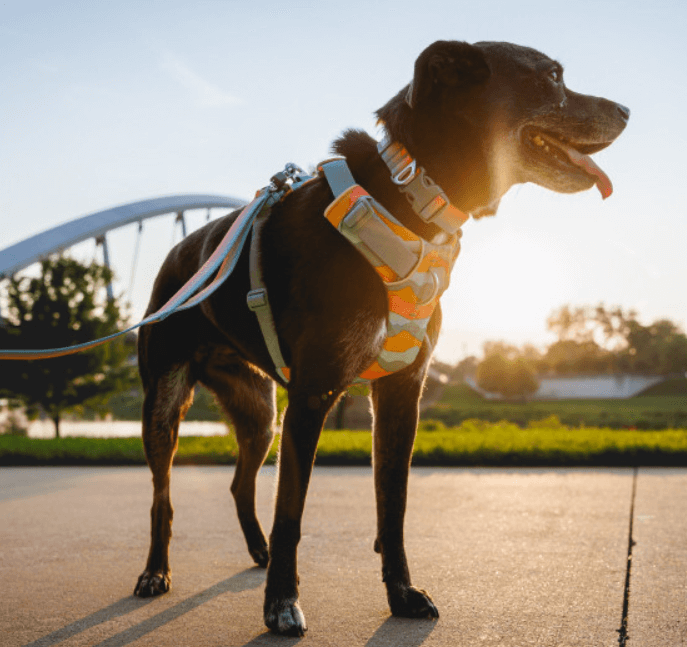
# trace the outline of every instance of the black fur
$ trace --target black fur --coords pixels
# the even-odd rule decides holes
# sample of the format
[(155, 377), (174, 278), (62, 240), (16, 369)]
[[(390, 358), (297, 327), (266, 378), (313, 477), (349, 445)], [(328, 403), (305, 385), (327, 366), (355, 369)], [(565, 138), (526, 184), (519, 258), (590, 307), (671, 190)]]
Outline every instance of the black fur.
[[(143, 439), (154, 482), (151, 547), (146, 567), (134, 593), (144, 597), (166, 592), (171, 584), (168, 551), (172, 517), (169, 477), (180, 421), (191, 400), (193, 385), (199, 382), (212, 389), (235, 425), (240, 450), (232, 490), (250, 554), (259, 565), (268, 567), (264, 609), (266, 626), (278, 633), (302, 635), (307, 627), (298, 603), (296, 555), (304, 504), (319, 435), (328, 411), (352, 380), (370, 365), (381, 350), (387, 311), (387, 294), (373, 268), (322, 216), (333, 196), (323, 178), (316, 179), (275, 206), (264, 231), (261, 259), (283, 355), (291, 370), (288, 407), (283, 424), (277, 500), (269, 546), (255, 514), (255, 478), (268, 449), (275, 428), (275, 372), (255, 318), (245, 303), (249, 288), (248, 245), (242, 254), (234, 273), (220, 289), (198, 307), (142, 329), (139, 340), (139, 365), (144, 386)], [(531, 181), (565, 192), (591, 188), (595, 178), (544, 153), (533, 146), (530, 137), (535, 130), (568, 140), (585, 153), (602, 149), (624, 129), (629, 113), (611, 101), (572, 93), (557, 79), (561, 66), (537, 51), (505, 43), (467, 43), (438, 41), (418, 57), (412, 82), (376, 112), (392, 139), (403, 144), (447, 194), (455, 206), (476, 216), (494, 213), (500, 198), (513, 183)], [(407, 617), (438, 617), (438, 612), (427, 593), (412, 587), (402, 539), (407, 481), (418, 416), (418, 404), (431, 354), (425, 345), (412, 366), (373, 383), (374, 435), (373, 463), (378, 513), (376, 549), (381, 555), (383, 577), (392, 614)], [(345, 157), (356, 180), (411, 230), (429, 240), (441, 230), (420, 220), (393, 184), (372, 138), (360, 131), (347, 131), (334, 145), (334, 152)], [(170, 252), (157, 277), (147, 312), (155, 311), (188, 280), (215, 248), (237, 214), (231, 214), (191, 234)], [(437, 342), (442, 313), (437, 307), (428, 330), (433, 345)]]

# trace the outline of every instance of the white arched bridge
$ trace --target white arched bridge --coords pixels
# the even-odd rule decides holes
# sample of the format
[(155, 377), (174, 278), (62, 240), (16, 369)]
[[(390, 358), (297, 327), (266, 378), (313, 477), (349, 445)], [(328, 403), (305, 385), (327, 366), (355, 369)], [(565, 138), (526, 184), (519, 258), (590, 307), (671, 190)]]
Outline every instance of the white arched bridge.
[[(102, 246), (105, 264), (109, 266), (110, 262), (106, 233), (110, 231), (137, 222), (141, 232), (143, 220), (169, 214), (175, 214), (175, 223), (180, 223), (183, 237), (187, 234), (185, 212), (191, 210), (206, 209), (209, 221), (211, 209), (234, 209), (245, 205), (247, 201), (229, 196), (192, 194), (184, 194), (148, 199), (122, 205), (80, 217), (49, 229), (0, 250), (0, 279), (7, 278), (27, 267), (55, 253), (60, 253), (81, 242), (92, 239)], [(111, 285), (108, 289), (108, 295), (112, 296)]]

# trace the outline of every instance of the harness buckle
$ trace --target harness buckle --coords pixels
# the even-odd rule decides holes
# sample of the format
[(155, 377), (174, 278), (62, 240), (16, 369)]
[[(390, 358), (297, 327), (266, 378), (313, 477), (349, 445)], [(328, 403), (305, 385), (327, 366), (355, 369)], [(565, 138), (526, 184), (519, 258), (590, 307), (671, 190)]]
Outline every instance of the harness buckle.
[(287, 175), (284, 171), (280, 171), (274, 175), (270, 179), (270, 189), (274, 192), (281, 190), (286, 184), (288, 179)]
[(425, 174), (425, 170), (421, 167), (418, 172), (400, 191), (404, 193), (418, 216), (425, 222), (437, 225), (447, 233), (454, 234), (467, 220), (468, 216), (452, 206), (443, 190), (430, 178)]
[(258, 288), (248, 292), (246, 297), (247, 305), (250, 310), (254, 312), (266, 306), (268, 302), (267, 301), (267, 296), (266, 289), (262, 288)]
[(378, 143), (378, 151), (391, 171), (391, 179), (393, 183), (399, 186), (405, 186), (415, 177), (417, 170), (417, 164), (415, 159), (409, 155), (407, 150), (401, 145), (392, 141), (386, 136), (382, 141)]
[(417, 161), (411, 158), (408, 164), (390, 178), (393, 183), (399, 186), (405, 186), (410, 183), (415, 176), (417, 171)]

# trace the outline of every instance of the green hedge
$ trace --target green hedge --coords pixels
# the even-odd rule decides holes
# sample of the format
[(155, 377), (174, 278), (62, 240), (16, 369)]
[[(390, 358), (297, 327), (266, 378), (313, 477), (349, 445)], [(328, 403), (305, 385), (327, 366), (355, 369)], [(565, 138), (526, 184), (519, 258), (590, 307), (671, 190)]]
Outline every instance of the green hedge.
[[(413, 463), (417, 465), (458, 466), (623, 466), (645, 465), (687, 466), (687, 429), (670, 429), (649, 431), (592, 427), (572, 427), (562, 424), (555, 417), (530, 424), (523, 428), (511, 422), (490, 423), (479, 420), (469, 420), (456, 427), (448, 428), (440, 421), (426, 421), (421, 423), (415, 445)], [(145, 465), (145, 459), (140, 438), (106, 439), (89, 438), (33, 439), (12, 436), (0, 436), (0, 466), (36, 465)], [(370, 465), (371, 433), (363, 431), (326, 431), (322, 433), (318, 449), (317, 463), (323, 465)], [(207, 437), (181, 437), (175, 464), (234, 464), (239, 450), (233, 435)], [(278, 437), (267, 458), (267, 463), (275, 463)]]

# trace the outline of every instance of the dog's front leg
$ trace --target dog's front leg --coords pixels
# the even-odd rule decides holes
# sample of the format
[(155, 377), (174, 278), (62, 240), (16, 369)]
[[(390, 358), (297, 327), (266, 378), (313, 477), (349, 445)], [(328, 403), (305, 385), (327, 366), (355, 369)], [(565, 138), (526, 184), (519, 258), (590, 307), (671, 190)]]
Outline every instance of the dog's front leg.
[(373, 384), (372, 392), (374, 412), (373, 447), (373, 460), (377, 510), (377, 537), (374, 548), (382, 556), (382, 572), (391, 611), (394, 616), (417, 618), (424, 617), (436, 618), (439, 614), (428, 593), (412, 586), (404, 545), (403, 532), (410, 464), (418, 419), (420, 397), (424, 380), (424, 370), (414, 374), (406, 370), (384, 378)]
[(326, 414), (333, 401), (331, 394), (301, 394), (290, 389), (289, 402), (284, 421), (279, 458), (279, 474), (275, 514), (269, 549), (270, 555), (265, 593), (264, 618), (266, 626), (276, 633), (302, 636), (307, 629), (304, 615), (298, 602), (297, 548), (301, 534), (301, 519), (317, 445)]

